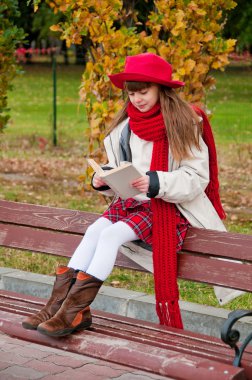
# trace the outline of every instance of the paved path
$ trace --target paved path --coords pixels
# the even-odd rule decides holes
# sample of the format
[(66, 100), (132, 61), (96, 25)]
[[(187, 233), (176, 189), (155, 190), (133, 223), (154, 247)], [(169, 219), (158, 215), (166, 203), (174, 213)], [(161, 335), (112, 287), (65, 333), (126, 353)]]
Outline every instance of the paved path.
[(1, 333), (0, 334), (0, 380), (23, 380), (32, 379), (55, 380), (81, 380), (85, 379), (90, 380), (102, 380), (106, 379), (123, 380), (163, 380), (168, 378), (133, 369), (129, 367), (115, 364), (86, 356), (68, 352), (57, 349), (20, 340)]

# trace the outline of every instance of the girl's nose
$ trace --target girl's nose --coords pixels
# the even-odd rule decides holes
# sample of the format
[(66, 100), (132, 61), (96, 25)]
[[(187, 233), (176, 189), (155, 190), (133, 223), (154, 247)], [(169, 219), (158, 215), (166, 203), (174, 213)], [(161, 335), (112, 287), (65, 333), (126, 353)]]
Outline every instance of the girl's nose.
[(141, 96), (137, 95), (135, 97), (135, 102), (137, 103), (141, 103)]

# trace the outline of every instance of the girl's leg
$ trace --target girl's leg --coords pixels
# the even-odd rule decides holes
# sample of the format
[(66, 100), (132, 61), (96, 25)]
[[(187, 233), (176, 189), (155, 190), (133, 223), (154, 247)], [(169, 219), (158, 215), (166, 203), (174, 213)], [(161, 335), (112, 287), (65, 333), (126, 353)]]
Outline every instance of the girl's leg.
[(130, 241), (138, 239), (138, 237), (132, 229), (126, 223), (119, 221), (102, 230), (92, 261), (85, 273), (79, 270), (75, 283), (70, 290), (67, 297), (63, 303), (59, 311), (50, 319), (42, 323), (38, 327), (38, 331), (43, 334), (56, 337), (67, 335), (77, 330), (88, 328), (92, 323), (89, 306), (95, 298), (104, 280), (109, 274), (113, 268), (118, 250), (121, 244)]
[[(45, 307), (43, 307), (41, 311), (26, 318), (23, 322), (23, 327), (29, 329), (37, 329), (38, 325), (52, 318), (57, 312), (66, 298), (70, 289), (76, 280), (76, 276), (75, 269), (87, 268), (94, 254), (100, 232), (105, 228), (112, 224), (108, 219), (101, 217), (88, 228), (84, 237), (74, 253), (67, 267), (61, 266), (58, 267), (56, 273), (56, 278), (52, 294)], [(85, 320), (90, 324), (90, 315), (89, 310), (85, 311)]]
[(95, 252), (99, 237), (102, 231), (106, 228), (112, 225), (112, 222), (106, 218), (102, 217), (96, 220), (93, 224), (89, 226), (82, 240), (77, 248), (73, 254), (68, 264), (68, 267), (78, 270), (86, 271), (92, 259)]
[(138, 238), (133, 229), (125, 223), (120, 221), (109, 226), (103, 230), (100, 234), (99, 240), (93, 257), (88, 267), (85, 272), (102, 281), (103, 281), (108, 277), (112, 270), (114, 266), (119, 247), (123, 244), (130, 241), (137, 240)]

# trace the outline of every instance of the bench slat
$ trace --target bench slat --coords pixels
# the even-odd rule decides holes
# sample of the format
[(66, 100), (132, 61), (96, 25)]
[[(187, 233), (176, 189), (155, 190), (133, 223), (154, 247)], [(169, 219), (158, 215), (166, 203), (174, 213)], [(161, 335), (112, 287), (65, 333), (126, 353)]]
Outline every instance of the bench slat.
[[(35, 228), (4, 224), (0, 223), (0, 246), (23, 250), (26, 250), (34, 252), (45, 253), (57, 256), (70, 258), (72, 254), (82, 239), (83, 236), (65, 233), (58, 233), (55, 231), (40, 230)], [(119, 252), (116, 265), (121, 267), (125, 267), (129, 269), (144, 271), (146, 272), (146, 270)]]
[(178, 277), (188, 280), (193, 280), (193, 281), (230, 287), (236, 289), (252, 292), (252, 264), (244, 264), (225, 261), (212, 258), (196, 257), (190, 254), (179, 254)]
[[(59, 208), (12, 202), (0, 200), (0, 222), (18, 224), (58, 231), (62, 230), (71, 233), (83, 235), (89, 225), (95, 221), (100, 216), (99, 214)], [(248, 235), (206, 230), (204, 229), (190, 228), (186, 237), (183, 248), (189, 252), (200, 252), (214, 256), (218, 256), (243, 260), (252, 262), (252, 236)]]
[(218, 256), (222, 257), (238, 259), (247, 261), (252, 262), (252, 236), (250, 235), (230, 233), (218, 231), (195, 228), (189, 228), (186, 238), (183, 245), (183, 249), (186, 251), (195, 252), (200, 252), (214, 256)]
[[(230, 362), (230, 349), (222, 342), (217, 338), (204, 335), (199, 335), (189, 331), (163, 327), (152, 322), (144, 321), (100, 311), (93, 309), (94, 330), (101, 334), (111, 335), (119, 337), (123, 337), (134, 341), (143, 342), (154, 345), (162, 348), (166, 347), (181, 352), (194, 354), (196, 352), (203, 357), (217, 360), (228, 363)], [(0, 310), (8, 310), (13, 313), (23, 315), (29, 315), (41, 309), (46, 302), (45, 299), (4, 290), (0, 290)], [(243, 360), (244, 364), (252, 369), (252, 347), (247, 347)]]
[(0, 221), (17, 224), (42, 228), (56, 230), (61, 230), (83, 235), (89, 225), (93, 223), (100, 215), (95, 213), (85, 212), (67, 209), (28, 204), (5, 201), (0, 201)]
[[(244, 265), (220, 260), (214, 258), (210, 259), (207, 257), (196, 257), (188, 252), (185, 254), (179, 254), (179, 264), (178, 277), (182, 279), (189, 279), (193, 281), (205, 282), (211, 284), (226, 286), (237, 289), (242, 290), (252, 291), (252, 266), (248, 264)], [(37, 252), (42, 252), (65, 257), (70, 257), (81, 240), (81, 236), (67, 233), (58, 233), (54, 231), (39, 230), (28, 227), (3, 224), (0, 223), (0, 245), (15, 248)], [(116, 266), (132, 269), (139, 269), (141, 267), (128, 258), (123, 255), (118, 255)]]
[(65, 257), (71, 257), (72, 253), (76, 248), (81, 240), (81, 236), (72, 234), (62, 233), (21, 226), (4, 224), (0, 223), (0, 245), (13, 248), (24, 250), (28, 250), (36, 252), (49, 253), (47, 254), (57, 255)]
[[(178, 378), (178, 372), (181, 379), (188, 380), (193, 380), (197, 378), (212, 380), (230, 380), (234, 379), (245, 380), (244, 369), (234, 367), (230, 364), (206, 357), (202, 357), (188, 352), (180, 352), (168, 347), (155, 345), (151, 345), (143, 341), (134, 341), (129, 339), (128, 335), (120, 336), (107, 335), (107, 331), (103, 329), (104, 319), (99, 323), (99, 318), (95, 317), (94, 328), (73, 334), (65, 338), (57, 339), (50, 338), (31, 330), (24, 330), (21, 326), (22, 316), (14, 313), (10, 313), (2, 311), (1, 316), (1, 323), (0, 330), (5, 333), (13, 335), (21, 339), (40, 344), (62, 349), (74, 352), (105, 360), (132, 367), (173, 378)], [(214, 367), (214, 371), (210, 370)]]

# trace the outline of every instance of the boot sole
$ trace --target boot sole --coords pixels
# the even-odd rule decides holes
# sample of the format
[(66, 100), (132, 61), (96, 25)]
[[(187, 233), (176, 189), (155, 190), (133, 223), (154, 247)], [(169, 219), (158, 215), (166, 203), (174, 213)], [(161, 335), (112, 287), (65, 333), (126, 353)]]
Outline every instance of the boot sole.
[(37, 330), (37, 326), (34, 326), (28, 323), (24, 322), (22, 322), (22, 326), (24, 329), (33, 330)]
[(90, 327), (92, 323), (92, 321), (88, 322), (84, 322), (76, 326), (77, 327), (62, 329), (64, 330), (52, 331), (52, 332), (39, 327), (38, 325), (37, 331), (42, 334), (45, 335), (53, 337), (61, 337), (66, 336), (78, 331), (83, 330), (84, 330)]

